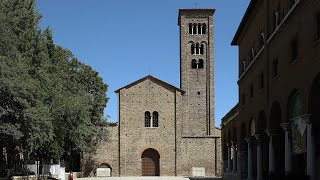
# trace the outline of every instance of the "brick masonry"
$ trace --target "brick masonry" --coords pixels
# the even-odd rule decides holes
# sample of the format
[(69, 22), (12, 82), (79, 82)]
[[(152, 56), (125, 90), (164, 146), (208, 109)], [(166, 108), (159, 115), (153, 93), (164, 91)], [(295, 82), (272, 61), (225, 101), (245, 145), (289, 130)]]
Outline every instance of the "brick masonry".
[[(100, 146), (97, 152), (94, 156), (96, 168), (103, 163), (108, 163), (112, 169), (112, 176), (141, 176), (142, 172), (142, 153), (147, 149), (151, 148), (156, 150), (160, 156), (160, 176), (192, 176), (192, 167), (204, 167), (206, 176), (221, 176), (221, 148), (220, 129), (214, 127), (214, 104), (213, 63), (213, 19), (214, 9), (180, 9), (178, 23), (180, 27), (180, 45), (181, 53), (180, 64), (181, 80), (180, 78), (181, 87), (177, 88), (151, 76), (147, 76), (116, 91), (118, 98), (119, 121), (117, 126), (112, 126), (108, 127), (110, 134), (110, 141)], [(148, 110), (151, 114), (155, 111), (159, 113), (159, 127), (145, 127), (145, 113)], [(206, 24), (207, 30), (206, 34), (192, 35), (188, 34), (189, 23), (197, 23)], [(204, 53), (201, 55), (191, 55), (191, 42), (205, 43)], [(204, 59), (204, 69), (191, 69), (191, 59)]]

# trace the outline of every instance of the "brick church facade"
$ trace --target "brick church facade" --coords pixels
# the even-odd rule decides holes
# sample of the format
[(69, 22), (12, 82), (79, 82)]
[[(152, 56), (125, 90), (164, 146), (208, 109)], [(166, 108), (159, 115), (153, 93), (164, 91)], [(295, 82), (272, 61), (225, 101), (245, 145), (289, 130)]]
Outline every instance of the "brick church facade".
[(180, 28), (180, 89), (149, 75), (115, 91), (118, 96), (118, 113), (119, 121), (109, 125), (110, 140), (100, 147), (94, 157), (97, 166), (106, 166), (112, 169), (112, 176), (221, 176), (221, 148), (220, 129), (214, 127), (214, 115), (213, 38), (213, 19), (214, 9), (179, 9), (178, 24)]

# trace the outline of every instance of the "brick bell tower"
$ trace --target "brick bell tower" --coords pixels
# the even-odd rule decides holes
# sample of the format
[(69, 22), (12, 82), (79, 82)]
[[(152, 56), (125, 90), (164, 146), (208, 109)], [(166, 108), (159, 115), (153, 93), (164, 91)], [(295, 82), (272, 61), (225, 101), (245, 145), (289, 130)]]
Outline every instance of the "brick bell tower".
[(183, 98), (183, 128), (182, 133), (186, 136), (208, 136), (213, 135), (214, 129), (214, 72), (213, 49), (213, 16), (216, 9), (179, 9), (178, 24), (180, 28), (180, 88), (186, 92)]

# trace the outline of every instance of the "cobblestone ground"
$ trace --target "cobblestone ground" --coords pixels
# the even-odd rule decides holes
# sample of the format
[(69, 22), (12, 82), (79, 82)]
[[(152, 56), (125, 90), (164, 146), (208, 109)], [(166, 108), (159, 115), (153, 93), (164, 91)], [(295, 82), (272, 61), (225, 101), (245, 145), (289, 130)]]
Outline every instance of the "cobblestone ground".
[(99, 178), (94, 177), (90, 178), (78, 178), (76, 179), (83, 180), (222, 180), (222, 178), (212, 177), (205, 177), (201, 178), (191, 177), (190, 178), (186, 177), (107, 177), (103, 178), (101, 177)]

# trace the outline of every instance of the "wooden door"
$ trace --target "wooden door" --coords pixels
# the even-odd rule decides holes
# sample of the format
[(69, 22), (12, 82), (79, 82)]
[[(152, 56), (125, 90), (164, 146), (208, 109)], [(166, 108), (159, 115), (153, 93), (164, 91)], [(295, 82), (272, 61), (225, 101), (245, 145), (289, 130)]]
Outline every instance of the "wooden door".
[(160, 157), (158, 152), (155, 150), (150, 148), (150, 149), (145, 150), (142, 155), (142, 176), (158, 176), (160, 175), (159, 160)]

